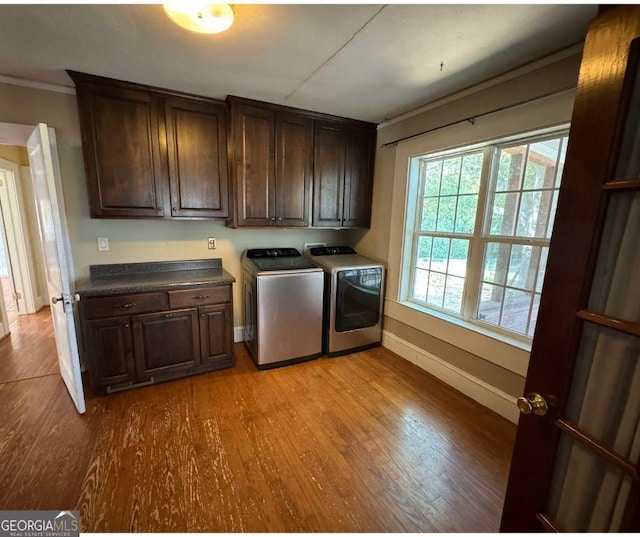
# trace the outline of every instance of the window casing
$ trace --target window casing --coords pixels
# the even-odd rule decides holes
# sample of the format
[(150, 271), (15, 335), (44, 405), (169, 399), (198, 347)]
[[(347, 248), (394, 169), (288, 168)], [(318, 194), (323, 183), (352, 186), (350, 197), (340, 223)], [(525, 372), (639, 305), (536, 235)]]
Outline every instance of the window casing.
[(567, 143), (567, 127), (542, 134), (531, 134), (503, 141), (410, 158), (411, 179), (417, 182), (417, 200), (413, 217), (408, 218), (405, 251), (410, 248), (411, 254), (406, 260), (403, 274), (408, 277), (407, 300), (432, 312), (444, 313), (482, 326), (496, 333), (528, 342), (533, 336)]

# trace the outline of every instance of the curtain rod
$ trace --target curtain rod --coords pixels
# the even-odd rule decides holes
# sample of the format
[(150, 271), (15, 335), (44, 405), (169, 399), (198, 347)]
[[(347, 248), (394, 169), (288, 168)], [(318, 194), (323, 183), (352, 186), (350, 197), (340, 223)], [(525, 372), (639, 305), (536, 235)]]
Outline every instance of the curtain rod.
[(471, 123), (471, 125), (475, 125), (475, 121), (480, 118), (506, 110), (516, 108), (525, 105), (567, 92), (575, 90), (575, 86), (571, 86), (563, 89), (547, 93), (537, 97), (494, 109), (490, 111), (471, 116), (429, 129), (382, 144), (379, 148), (384, 148), (392, 145), (396, 145), (401, 142), (422, 136), (436, 131), (467, 122)]

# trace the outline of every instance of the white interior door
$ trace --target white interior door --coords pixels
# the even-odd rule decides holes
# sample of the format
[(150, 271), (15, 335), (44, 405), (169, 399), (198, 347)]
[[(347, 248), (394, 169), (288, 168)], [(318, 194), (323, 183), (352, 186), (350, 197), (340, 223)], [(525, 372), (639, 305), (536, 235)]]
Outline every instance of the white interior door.
[(49, 131), (46, 125), (41, 123), (34, 130), (27, 143), (32, 174), (38, 219), (45, 260), (48, 290), (51, 303), (51, 310), (60, 370), (62, 377), (79, 413), (85, 413), (85, 404), (73, 311), (74, 298), (71, 289), (73, 276), (63, 195), (54, 133)]

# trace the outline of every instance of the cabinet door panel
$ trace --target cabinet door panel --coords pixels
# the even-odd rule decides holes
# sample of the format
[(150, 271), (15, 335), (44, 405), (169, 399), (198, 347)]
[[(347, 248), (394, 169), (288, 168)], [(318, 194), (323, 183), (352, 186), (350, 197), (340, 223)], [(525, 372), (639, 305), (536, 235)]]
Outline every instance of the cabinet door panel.
[(347, 143), (344, 204), (343, 227), (369, 227), (370, 223), (371, 203), (372, 199), (373, 163), (376, 133), (359, 129), (352, 129), (349, 133)]
[(233, 118), (235, 161), (236, 224), (240, 226), (264, 226), (273, 225), (275, 221), (275, 114), (271, 111), (245, 106), (237, 106), (234, 111)]
[(232, 324), (233, 322), (232, 305), (228, 303), (212, 306), (203, 307), (199, 309), (200, 319), (201, 355), (203, 364), (233, 359), (233, 335)]
[(312, 177), (313, 139), (313, 121), (309, 118), (299, 115), (278, 113), (276, 120), (276, 136), (277, 144), (276, 167), (276, 198), (277, 202), (276, 215), (276, 225), (290, 227), (305, 227), (309, 225), (309, 208)]
[(164, 198), (166, 177), (160, 153), (158, 130), (157, 102), (149, 92), (124, 90), (119, 88), (90, 86), (89, 88), (79, 88), (78, 97), (81, 104), (85, 103), (83, 130), (84, 148), (92, 216), (162, 216), (164, 212)]
[(91, 365), (90, 367), (92, 386), (98, 390), (103, 386), (131, 381), (135, 378), (135, 371), (130, 323), (130, 318), (126, 316), (109, 318), (87, 322), (86, 338), (85, 345), (88, 359)]
[(314, 190), (313, 197), (313, 226), (320, 227), (338, 227), (342, 226), (345, 170), (345, 134), (341, 126), (317, 121), (315, 129)]
[(196, 308), (141, 315), (132, 317), (135, 359), (138, 376), (147, 376), (190, 368), (200, 363), (200, 352), (198, 332), (198, 314)]
[(165, 108), (167, 131), (167, 140), (172, 216), (195, 217), (228, 217), (228, 196), (226, 142), (226, 106), (174, 98), (166, 100)]

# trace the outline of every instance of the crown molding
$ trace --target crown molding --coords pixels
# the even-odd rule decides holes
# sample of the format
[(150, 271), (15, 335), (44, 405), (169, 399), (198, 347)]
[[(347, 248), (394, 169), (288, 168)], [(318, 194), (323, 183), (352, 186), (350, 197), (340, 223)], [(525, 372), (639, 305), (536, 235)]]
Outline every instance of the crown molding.
[(0, 83), (43, 90), (72, 95), (76, 95), (75, 88), (67, 86), (41, 82), (0, 74)]

